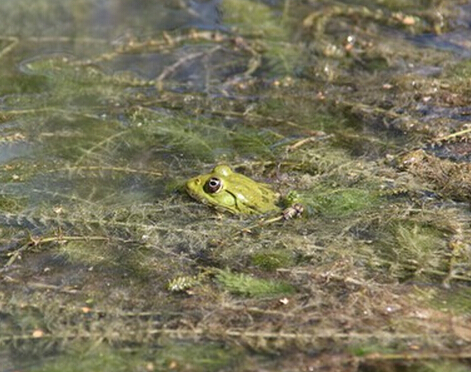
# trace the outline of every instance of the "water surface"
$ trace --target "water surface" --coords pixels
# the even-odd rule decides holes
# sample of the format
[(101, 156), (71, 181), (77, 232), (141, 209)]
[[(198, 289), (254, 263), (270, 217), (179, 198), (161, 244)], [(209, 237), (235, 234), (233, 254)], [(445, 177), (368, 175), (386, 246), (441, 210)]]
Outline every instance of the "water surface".
[[(400, 1), (129, 1), (19, 1), (0, 3), (0, 55), (2, 66), (0, 77), (0, 371), (156, 371), (276, 370), (301, 371), (325, 367), (329, 370), (467, 370), (471, 339), (468, 321), (471, 271), (469, 132), (469, 4), (462, 1), (413, 3)], [(218, 213), (190, 199), (181, 189), (187, 178), (205, 172), (221, 162), (284, 193), (297, 189), (304, 199), (306, 214), (299, 219), (259, 227), (259, 217), (233, 216)]]

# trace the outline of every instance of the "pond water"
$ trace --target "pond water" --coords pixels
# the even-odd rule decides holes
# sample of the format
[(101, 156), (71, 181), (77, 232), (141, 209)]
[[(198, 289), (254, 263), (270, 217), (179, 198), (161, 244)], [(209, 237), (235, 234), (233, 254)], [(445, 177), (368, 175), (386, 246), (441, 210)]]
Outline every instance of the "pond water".
[[(465, 371), (470, 369), (471, 343), (471, 248), (470, 81), (471, 4), (466, 1), (329, 1), (169, 0), (163, 1), (107, 0), (20, 0), (0, 2), (0, 264), (0, 371), (251, 371), (256, 370), (305, 371), (322, 369), (328, 371)], [(209, 172), (216, 164), (228, 164), (235, 170), (272, 187), (284, 195), (296, 190), (305, 208), (302, 218), (268, 223), (273, 216), (232, 215), (209, 208), (186, 195), (183, 185), (188, 178)]]

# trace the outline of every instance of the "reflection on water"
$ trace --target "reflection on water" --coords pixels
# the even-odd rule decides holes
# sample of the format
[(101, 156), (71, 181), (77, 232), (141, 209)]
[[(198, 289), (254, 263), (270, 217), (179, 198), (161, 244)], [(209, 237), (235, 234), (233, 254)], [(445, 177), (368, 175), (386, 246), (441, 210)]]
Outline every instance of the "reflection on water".
[(39, 1), (20, 0), (15, 2), (5, 2), (0, 9), (2, 16), (2, 22), (0, 29), (1, 35), (20, 35), (24, 37), (49, 37), (96, 38), (117, 39), (130, 31), (135, 35), (152, 34), (157, 31), (192, 27), (203, 28), (214, 28), (220, 23), (221, 17), (219, 6), (222, 0), (197, 1), (171, 0), (167, 1), (111, 0), (61, 0)]
[(14, 159), (19, 158), (25, 157), (27, 155), (29, 147), (27, 143), (18, 142), (10, 145), (9, 144), (1, 146), (0, 147), (0, 163), (6, 163)]

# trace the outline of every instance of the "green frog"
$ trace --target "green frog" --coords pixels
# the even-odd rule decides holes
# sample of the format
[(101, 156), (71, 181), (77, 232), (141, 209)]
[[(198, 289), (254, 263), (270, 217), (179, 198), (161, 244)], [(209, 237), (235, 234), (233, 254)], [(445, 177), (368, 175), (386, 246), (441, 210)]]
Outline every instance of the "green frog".
[(263, 214), (271, 212), (282, 212), (281, 218), (286, 219), (291, 218), (302, 213), (302, 206), (299, 204), (295, 204), (284, 210), (278, 206), (280, 199), (280, 194), (272, 190), (269, 185), (257, 182), (239, 173), (233, 172), (229, 166), (225, 165), (217, 165), (210, 173), (194, 177), (187, 181), (186, 186), (186, 190), (191, 197), (218, 210), (227, 211), (234, 214)]

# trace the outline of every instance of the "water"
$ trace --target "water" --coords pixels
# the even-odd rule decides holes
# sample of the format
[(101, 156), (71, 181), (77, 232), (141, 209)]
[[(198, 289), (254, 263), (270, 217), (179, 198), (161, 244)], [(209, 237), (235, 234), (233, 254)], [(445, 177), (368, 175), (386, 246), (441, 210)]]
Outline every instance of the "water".
[[(197, 371), (236, 370), (305, 370), (322, 366), (337, 370), (382, 370), (386, 368), (467, 370), (464, 360), (469, 346), (468, 327), (470, 267), (469, 198), (463, 190), (470, 183), (466, 151), (469, 132), (467, 82), (469, 78), (469, 5), (451, 1), (436, 7), (398, 2), (186, 1), (21, 1), (0, 3), (0, 170), (0, 371), (164, 370)], [(221, 215), (187, 197), (181, 187), (187, 178), (209, 171), (216, 163), (226, 163), (246, 175), (270, 184), (284, 194), (297, 189), (305, 201), (306, 217), (259, 228), (258, 217)], [(169, 283), (181, 285), (181, 292), (169, 291)], [(420, 148), (428, 152), (416, 163)]]

